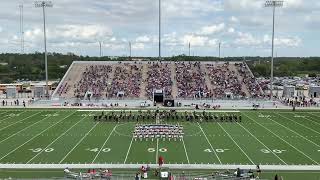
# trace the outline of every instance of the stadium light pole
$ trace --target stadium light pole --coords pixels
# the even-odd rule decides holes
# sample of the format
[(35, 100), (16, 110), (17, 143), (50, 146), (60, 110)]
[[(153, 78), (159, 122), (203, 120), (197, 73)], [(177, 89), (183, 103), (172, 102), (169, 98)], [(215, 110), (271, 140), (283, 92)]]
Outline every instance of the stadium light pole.
[(159, 61), (161, 61), (161, 0), (159, 0)]
[(103, 42), (99, 41), (99, 53), (100, 59), (102, 56), (102, 43)]
[(131, 41), (129, 41), (129, 60), (131, 60), (132, 54), (132, 48)]
[(53, 7), (53, 5), (51, 1), (35, 1), (35, 3), (34, 4), (36, 8), (42, 8), (43, 12), (43, 18), (44, 34), (44, 41), (45, 57), (45, 66), (46, 82), (46, 97), (49, 98), (49, 94), (48, 81), (48, 71), (47, 54), (47, 48), (46, 31), (46, 19), (45, 8)]
[(279, 0), (273, 0), (269, 1), (266, 1), (265, 3), (265, 7), (272, 7), (273, 9), (273, 20), (272, 37), (272, 47), (271, 64), (271, 77), (270, 94), (270, 99), (273, 100), (273, 88), (274, 72), (274, 42), (275, 26), (275, 13), (276, 7), (282, 7), (283, 5), (283, 1)]
[(221, 42), (219, 42), (219, 61), (221, 57)]
[(21, 4), (20, 6), (19, 4), (20, 14), (20, 25), (21, 41), (21, 54), (24, 54), (24, 17), (23, 8), (23, 4)]

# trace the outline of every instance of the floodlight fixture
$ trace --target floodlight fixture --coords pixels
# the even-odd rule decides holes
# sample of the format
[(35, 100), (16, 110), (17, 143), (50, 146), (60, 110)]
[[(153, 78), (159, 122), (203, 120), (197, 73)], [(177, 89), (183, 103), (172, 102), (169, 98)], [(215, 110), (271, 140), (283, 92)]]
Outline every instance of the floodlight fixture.
[(35, 7), (39, 8), (44, 7), (53, 7), (53, 3), (50, 1), (35, 1), (34, 3)]
[(284, 2), (285, 1), (277, 0), (272, 0), (270, 1), (271, 0), (265, 2), (265, 7), (282, 7)]

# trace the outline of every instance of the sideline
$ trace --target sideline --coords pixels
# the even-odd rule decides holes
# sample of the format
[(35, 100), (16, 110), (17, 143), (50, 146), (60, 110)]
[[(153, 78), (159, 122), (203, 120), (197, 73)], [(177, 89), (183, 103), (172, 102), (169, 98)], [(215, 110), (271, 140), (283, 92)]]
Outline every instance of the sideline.
[[(126, 169), (135, 169), (139, 168), (142, 164), (135, 164), (0, 164), (0, 169), (63, 169), (67, 167), (70, 169), (78, 169), (99, 168), (103, 168)], [(163, 167), (173, 169), (195, 169), (193, 170), (202, 169), (213, 169), (217, 170), (238, 169), (236, 168), (245, 169), (255, 169), (257, 165), (239, 165), (231, 164), (233, 165), (223, 164), (168, 164), (164, 164)], [(275, 170), (284, 171), (282, 170), (291, 171), (320, 171), (320, 166), (310, 165), (260, 165), (260, 169), (265, 170)], [(152, 168), (157, 168), (159, 164), (148, 164)]]

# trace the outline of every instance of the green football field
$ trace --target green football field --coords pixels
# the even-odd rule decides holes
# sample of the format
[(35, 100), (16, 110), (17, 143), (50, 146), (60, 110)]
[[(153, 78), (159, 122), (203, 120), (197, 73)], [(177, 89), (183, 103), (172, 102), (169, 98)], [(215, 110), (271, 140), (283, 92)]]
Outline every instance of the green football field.
[[(134, 140), (132, 135), (136, 122), (95, 122), (92, 116), (101, 114), (101, 111), (88, 110), (83, 111), (68, 109), (0, 109), (0, 164), (156, 164), (159, 156), (163, 156), (166, 164), (183, 164), (248, 165), (319, 165), (320, 161), (320, 112), (312, 111), (299, 111), (295, 112), (275, 110), (253, 111), (240, 111), (242, 118), (242, 122), (205, 122), (199, 123), (182, 121), (176, 122), (172, 121), (167, 123), (183, 125), (185, 137), (181, 140), (165, 139)], [(209, 112), (215, 114), (227, 114), (227, 112)], [(111, 111), (105, 111), (106, 115)]]

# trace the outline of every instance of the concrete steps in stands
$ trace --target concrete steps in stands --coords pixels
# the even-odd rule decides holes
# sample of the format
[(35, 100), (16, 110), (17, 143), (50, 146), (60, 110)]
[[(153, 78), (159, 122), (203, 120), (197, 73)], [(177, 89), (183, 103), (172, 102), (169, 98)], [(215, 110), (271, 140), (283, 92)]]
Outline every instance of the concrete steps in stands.
[(200, 67), (202, 72), (204, 72), (204, 74), (205, 82), (207, 86), (209, 91), (211, 90), (211, 91), (213, 90), (213, 86), (210, 79), (208, 75), (209, 75), (209, 72), (206, 66), (206, 64), (201, 64)]
[(173, 98), (177, 98), (178, 94), (178, 90), (176, 78), (176, 64), (172, 62), (170, 63), (171, 73), (171, 79), (173, 83), (172, 86), (172, 96)]
[[(243, 78), (241, 74), (240, 74), (238, 70), (234, 64), (230, 64), (229, 67), (230, 70), (235, 72), (240, 82), (243, 82)], [(249, 92), (248, 88), (244, 83), (240, 83), (242, 84), (241, 89), (244, 93), (245, 91), (246, 96), (249, 97), (251, 96)]]
[(148, 73), (147, 75), (148, 71), (148, 64), (142, 64), (142, 78), (140, 86), (140, 98), (146, 98), (147, 94), (146, 89), (147, 83)]

